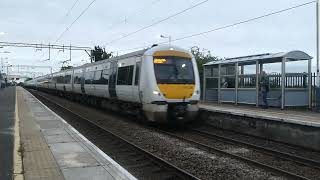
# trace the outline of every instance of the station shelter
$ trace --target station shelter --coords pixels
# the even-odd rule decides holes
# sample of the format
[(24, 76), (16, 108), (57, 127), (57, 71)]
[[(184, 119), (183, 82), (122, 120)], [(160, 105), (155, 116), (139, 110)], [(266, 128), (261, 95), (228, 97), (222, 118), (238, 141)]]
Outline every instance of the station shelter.
[[(271, 53), (223, 59), (224, 60), (214, 61), (204, 64), (203, 93), (203, 97), (204, 101), (209, 102), (242, 104), (250, 104), (258, 106), (262, 103), (262, 100), (260, 90), (260, 83), (262, 71), (264, 70), (264, 65), (273, 63), (280, 68), (280, 73), (267, 73), (266, 77), (268, 78), (270, 90), (267, 97), (269, 105), (283, 109), (286, 107), (299, 106), (307, 107), (311, 108), (312, 104), (311, 61), (312, 57), (301, 51), (289, 51), (291, 52)], [(307, 61), (307, 63), (303, 63), (306, 69), (306, 72), (293, 73), (286, 73), (286, 65), (289, 63), (295, 61)], [(248, 66), (252, 67), (255, 71), (247, 73), (243, 70)]]

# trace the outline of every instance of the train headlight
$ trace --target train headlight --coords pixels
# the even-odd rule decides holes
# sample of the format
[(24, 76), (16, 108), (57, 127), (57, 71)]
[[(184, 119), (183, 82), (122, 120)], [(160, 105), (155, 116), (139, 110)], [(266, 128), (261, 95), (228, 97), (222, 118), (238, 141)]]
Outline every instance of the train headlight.
[(197, 90), (195, 91), (194, 91), (193, 95), (199, 95), (201, 93), (199, 92), (201, 91)]
[(155, 90), (154, 89), (153, 94), (156, 95), (160, 96), (160, 92), (159, 92)]

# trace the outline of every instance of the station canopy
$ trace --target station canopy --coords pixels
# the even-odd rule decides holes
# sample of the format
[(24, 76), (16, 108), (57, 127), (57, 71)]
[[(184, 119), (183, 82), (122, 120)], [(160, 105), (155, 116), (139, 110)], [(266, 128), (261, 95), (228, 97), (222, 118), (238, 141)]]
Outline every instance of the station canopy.
[(294, 51), (275, 53), (268, 53), (255, 55), (236, 57), (232, 58), (228, 58), (218, 61), (214, 61), (204, 64), (206, 67), (206, 65), (225, 64), (230, 64), (237, 63), (238, 61), (239, 64), (246, 65), (255, 64), (257, 60), (262, 63), (272, 63), (281, 62), (283, 58), (286, 58), (287, 61), (294, 61), (309, 60), (313, 58), (304, 52), (296, 50), (298, 51)]
[[(222, 59), (224, 60), (214, 61), (204, 64), (204, 79), (203, 95), (204, 101), (215, 101), (219, 103), (225, 102), (229, 103), (254, 104), (257, 106), (261, 105), (262, 101), (262, 97), (260, 91), (260, 85), (265, 64), (276, 63), (280, 63), (281, 69), (281, 73), (268, 74), (267, 76), (269, 83), (270, 91), (267, 98), (270, 106), (279, 107), (283, 110), (285, 106), (307, 106), (311, 107), (312, 103), (312, 91), (311, 61), (312, 57), (302, 51), (295, 50), (295, 51), (275, 53), (269, 53), (246, 56)], [(308, 72), (296, 73), (286, 73), (286, 64), (293, 61), (308, 61)], [(255, 73), (244, 73), (244, 68), (249, 65), (255, 65)]]

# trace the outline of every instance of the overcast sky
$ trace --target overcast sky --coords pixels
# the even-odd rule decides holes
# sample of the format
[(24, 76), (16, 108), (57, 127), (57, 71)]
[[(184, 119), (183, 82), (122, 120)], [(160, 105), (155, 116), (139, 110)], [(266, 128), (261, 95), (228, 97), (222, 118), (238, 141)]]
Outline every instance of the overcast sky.
[[(114, 51), (133, 48), (143, 46), (147, 46), (166, 40), (159, 38), (160, 34), (172, 36), (173, 39), (223, 26), (247, 19), (307, 2), (309, 0), (224, 0), (210, 0), (182, 14), (133, 35), (110, 44), (109, 42), (131, 32), (135, 31), (204, 0), (141, 0), (137, 1), (121, 0), (96, 0), (88, 10), (56, 44), (87, 46), (92, 46), (96, 45), (105, 46), (107, 50)], [(301, 50), (315, 57), (315, 3), (309, 5), (286, 12), (255, 21), (184, 40), (173, 42), (173, 44), (188, 49), (194, 45), (211, 51), (214, 56), (228, 57), (295, 50)], [(66, 15), (76, 0), (14, 0), (0, 0), (0, 41), (38, 43), (53, 43), (71, 22), (89, 5), (92, 0), (79, 0), (70, 13)], [(0, 49), (0, 52), (5, 50), (12, 52), (8, 54), (0, 54), (1, 58), (8, 57), (9, 64), (25, 64), (62, 66), (58, 63), (69, 58), (69, 52), (52, 51), (52, 59), (49, 63), (41, 61), (48, 58), (48, 50), (36, 51), (30, 48), (10, 48)], [(79, 65), (85, 62), (88, 58), (85, 52), (73, 52), (71, 64)], [(125, 53), (129, 51), (120, 51), (119, 54)], [(315, 58), (313, 64), (315, 67)]]

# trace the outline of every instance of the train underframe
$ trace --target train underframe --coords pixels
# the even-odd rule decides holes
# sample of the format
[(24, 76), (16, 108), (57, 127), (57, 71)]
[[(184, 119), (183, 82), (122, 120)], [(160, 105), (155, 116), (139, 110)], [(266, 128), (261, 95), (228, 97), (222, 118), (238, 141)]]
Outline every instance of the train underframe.
[(199, 109), (197, 103), (177, 102), (172, 103), (168, 103), (164, 101), (158, 102), (153, 102), (150, 104), (145, 104), (129, 102), (113, 99), (103, 98), (89, 95), (70, 92), (52, 89), (38, 87), (33, 89), (41, 91), (52, 94), (85, 104), (96, 107), (106, 109), (117, 112), (124, 112), (128, 114), (136, 116), (138, 119), (142, 119), (146, 121), (153, 122), (161, 124), (171, 124), (173, 125), (179, 123), (179, 124), (188, 122), (192, 121), (196, 118)]

